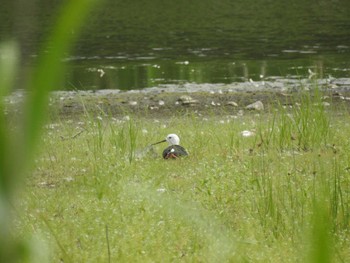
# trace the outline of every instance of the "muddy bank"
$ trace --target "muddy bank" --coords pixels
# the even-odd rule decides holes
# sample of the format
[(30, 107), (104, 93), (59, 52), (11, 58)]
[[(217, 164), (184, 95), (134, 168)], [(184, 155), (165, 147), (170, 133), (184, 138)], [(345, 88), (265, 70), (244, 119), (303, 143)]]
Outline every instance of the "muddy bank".
[[(306, 91), (288, 90), (257, 90), (243, 91), (213, 90), (189, 92), (179, 91), (170, 91), (166, 89), (158, 89), (150, 91), (134, 91), (124, 92), (112, 90), (106, 90), (94, 92), (90, 91), (82, 91), (63, 93), (59, 92), (54, 94), (51, 99), (51, 104), (56, 111), (61, 116), (69, 116), (82, 114), (86, 111), (93, 114), (109, 114), (115, 116), (122, 116), (129, 113), (152, 116), (167, 116), (177, 114), (191, 114), (193, 113), (205, 115), (210, 114), (235, 114), (241, 111), (268, 111), (272, 108), (278, 105), (289, 107), (303, 103), (301, 94)], [(333, 108), (346, 106), (349, 107), (350, 101), (350, 93), (347, 91), (332, 90), (322, 90), (322, 102), (326, 107)]]
[[(306, 92), (312, 94), (315, 87), (315, 82), (310, 80), (300, 81), (289, 80), (282, 81), (235, 83), (229, 85), (217, 84), (200, 84), (170, 85), (140, 90), (125, 91), (115, 90), (81, 91), (57, 91), (52, 93), (50, 99), (50, 108), (53, 116), (66, 117), (77, 117), (87, 112), (94, 115), (107, 114), (115, 116), (123, 116), (130, 113), (153, 116), (164, 116), (193, 113), (202, 114), (235, 114), (243, 110), (262, 111), (268, 111), (276, 105), (291, 106), (302, 103), (302, 95)], [(350, 100), (350, 81), (334, 81), (324, 80), (317, 83), (317, 87), (322, 93), (322, 103), (328, 107), (349, 106)], [(13, 108), (25, 97), (24, 92), (17, 92), (6, 99), (7, 104)]]
[(127, 113), (131, 113), (143, 115), (167, 115), (193, 113), (208, 114), (217, 114), (235, 112), (244, 109), (249, 105), (257, 101), (264, 103), (264, 110), (267, 110), (273, 102), (282, 101), (287, 104), (291, 96), (286, 94), (266, 92), (260, 92), (252, 93), (248, 92), (230, 93), (198, 92), (193, 93), (171, 92), (166, 91), (157, 93), (147, 94), (135, 92), (120, 92), (120, 93), (104, 91), (102, 95), (100, 92), (82, 92), (55, 95), (51, 100), (52, 108), (61, 116), (69, 116), (83, 114), (85, 110), (90, 113), (99, 114), (110, 114), (114, 116), (123, 115)]

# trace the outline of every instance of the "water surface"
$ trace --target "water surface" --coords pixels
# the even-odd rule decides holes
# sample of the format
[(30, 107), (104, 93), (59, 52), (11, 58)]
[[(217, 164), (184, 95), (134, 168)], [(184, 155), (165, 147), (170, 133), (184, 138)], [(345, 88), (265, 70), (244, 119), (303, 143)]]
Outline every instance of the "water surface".
[[(350, 78), (350, 0), (320, 1), (285, 1), (222, 0), (164, 1), (159, 0), (147, 1), (140, 0), (124, 1), (107, 1), (91, 14), (71, 54), (64, 59), (69, 69), (60, 89), (140, 89), (168, 84), (182, 85), (186, 83), (225, 83), (270, 80), (276, 78), (296, 79), (307, 78), (312, 74), (316, 74), (318, 78)], [(33, 66), (45, 34), (49, 31), (61, 1), (8, 1), (0, 11), (1, 39), (11, 37), (20, 41), (23, 51), (24, 65), (29, 68)]]

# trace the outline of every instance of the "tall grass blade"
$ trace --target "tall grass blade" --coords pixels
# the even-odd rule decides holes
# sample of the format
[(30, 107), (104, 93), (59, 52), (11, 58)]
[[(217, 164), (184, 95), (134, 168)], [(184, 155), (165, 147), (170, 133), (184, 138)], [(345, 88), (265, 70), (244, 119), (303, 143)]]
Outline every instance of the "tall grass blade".
[(29, 156), (34, 148), (42, 125), (46, 116), (48, 96), (50, 91), (56, 88), (64, 72), (64, 67), (62, 60), (69, 51), (75, 38), (86, 16), (91, 9), (96, 0), (77, 0), (73, 1), (67, 1), (62, 10), (57, 23), (42, 50), (42, 54), (40, 55), (38, 65), (34, 73), (33, 81), (30, 84), (27, 102), (25, 106), (24, 123), (24, 130), (22, 143), (24, 152)]
[[(1, 75), (0, 82), (0, 98), (2, 98), (7, 95), (8, 95), (13, 85), (18, 67), (19, 61), (19, 49), (17, 43), (13, 41), (9, 41), (1, 44), (0, 47), (0, 77)], [(1, 105), (3, 102), (1, 99)]]
[(23, 110), (24, 114), (20, 128), (21, 133), (19, 137), (14, 137), (7, 128), (2, 102), (3, 96), (7, 94), (13, 85), (16, 68), (18, 61), (17, 57), (18, 52), (15, 44), (9, 43), (3, 44), (1, 48), (2, 55), (6, 50), (7, 57), (1, 56), (0, 81), (0, 111), (0, 188), (0, 256), (0, 262), (30, 262), (30, 256), (27, 251), (25, 243), (19, 242), (14, 242), (9, 233), (11, 221), (10, 216), (10, 202), (15, 188), (21, 180), (23, 173), (33, 157), (34, 150), (40, 134), (41, 127), (44, 123), (48, 106), (48, 102), (49, 92), (56, 87), (64, 71), (64, 66), (61, 60), (69, 50), (75, 37), (85, 18), (92, 6), (97, 1), (93, 0), (75, 0), (73, 1), (66, 1), (58, 18), (57, 22), (43, 47), (39, 56), (38, 64), (33, 73), (31, 81), (28, 81), (28, 92), (26, 102)]
[(14, 162), (15, 160), (11, 159), (13, 150), (11, 146), (11, 140), (10, 135), (4, 113), (5, 115), (4, 97), (9, 94), (14, 82), (15, 76), (18, 66), (19, 52), (17, 44), (14, 42), (5, 42), (0, 47), (0, 188), (1, 198), (5, 198), (6, 194), (11, 191), (10, 186), (11, 179), (10, 175), (15, 167)]
[(319, 263), (325, 263), (332, 262), (332, 239), (330, 234), (331, 228), (331, 223), (329, 215), (326, 208), (324, 204), (320, 204), (318, 201), (314, 208), (314, 213), (312, 221), (311, 245), (310, 258), (310, 262)]

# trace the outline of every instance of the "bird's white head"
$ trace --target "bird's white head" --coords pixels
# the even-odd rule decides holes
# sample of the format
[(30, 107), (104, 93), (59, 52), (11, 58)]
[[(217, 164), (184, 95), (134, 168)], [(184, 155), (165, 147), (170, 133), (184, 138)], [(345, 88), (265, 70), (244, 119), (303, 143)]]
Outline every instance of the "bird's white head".
[(169, 134), (168, 136), (167, 134), (166, 140), (169, 144), (170, 145), (179, 145), (180, 143), (180, 138), (175, 134)]

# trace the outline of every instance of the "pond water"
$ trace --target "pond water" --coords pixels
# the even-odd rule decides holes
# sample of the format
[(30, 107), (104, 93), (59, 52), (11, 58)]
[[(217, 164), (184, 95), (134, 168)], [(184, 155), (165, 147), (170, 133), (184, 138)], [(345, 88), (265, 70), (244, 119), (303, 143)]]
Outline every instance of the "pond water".
[[(159, 0), (137, 0), (131, 1), (109, 0), (91, 13), (77, 42), (72, 53), (64, 59), (68, 69), (65, 80), (60, 87), (64, 90), (75, 89), (118, 89), (125, 90), (190, 83), (200, 84), (207, 83), (211, 84), (281, 79), (293, 79), (306, 78), (315, 73), (319, 79), (332, 78), (350, 79), (350, 0), (319, 0), (307, 1), (295, 0), (291, 1), (283, 0), (276, 1), (268, 0), (195, 0), (191, 1), (179, 0), (175, 1)], [(19, 0), (3, 3), (0, 12), (0, 39), (16, 38), (22, 45), (24, 64), (28, 69), (33, 66), (40, 45), (48, 31), (61, 1), (46, 1), (42, 0), (30, 1)]]

